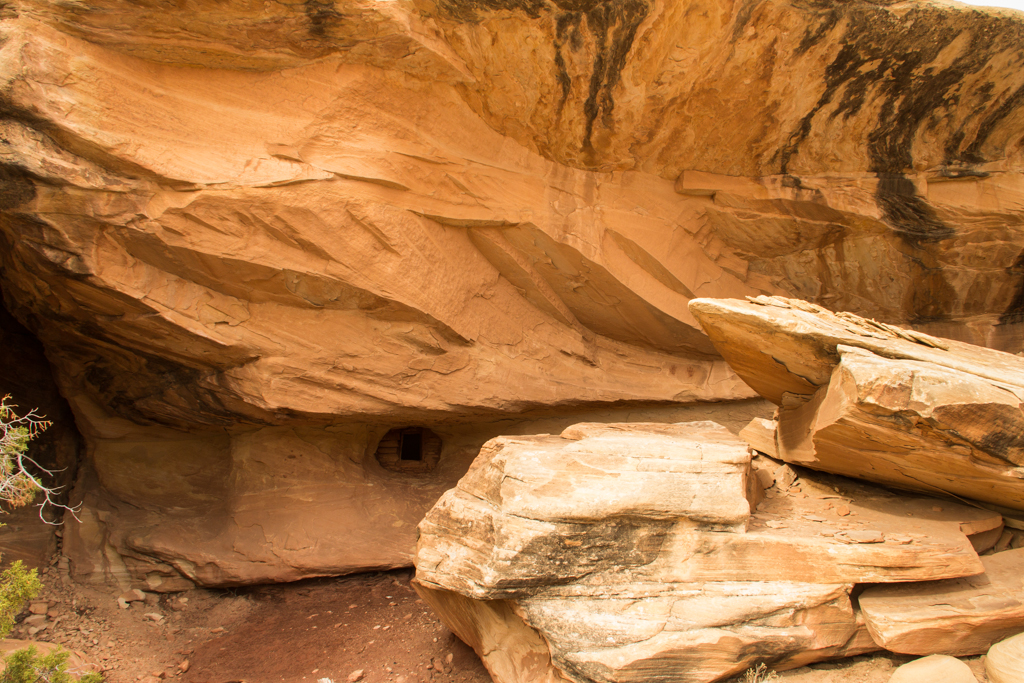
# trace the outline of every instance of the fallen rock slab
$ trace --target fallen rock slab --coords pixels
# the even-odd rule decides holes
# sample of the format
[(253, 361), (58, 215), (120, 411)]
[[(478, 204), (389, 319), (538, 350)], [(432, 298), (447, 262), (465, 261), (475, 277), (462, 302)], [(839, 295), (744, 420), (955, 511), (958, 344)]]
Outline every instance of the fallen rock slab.
[(751, 448), (759, 452), (772, 457), (777, 457), (777, 447), (775, 442), (776, 426), (775, 421), (763, 418), (755, 418), (739, 432), (739, 437), (748, 443)]
[(695, 299), (689, 307), (733, 369), (761, 395), (780, 405), (776, 438), (777, 457), (791, 463), (917, 491), (952, 494), (1019, 510), (1024, 506), (1024, 358), (883, 324), (846, 313), (835, 314), (813, 304), (775, 297), (759, 297), (750, 301)]
[(679, 424), (578, 424), (556, 436), (502, 437), (489, 441), (456, 488), (447, 492), (421, 523), (416, 560), (416, 589), (458, 636), (475, 648), (498, 683), (674, 680), (683, 683), (705, 683), (734, 675), (767, 658), (777, 670), (878, 649), (849, 594), (855, 583), (928, 580), (978, 574), (984, 569), (967, 535), (1001, 526), (1000, 514), (916, 495), (896, 495), (862, 483), (816, 473), (803, 474), (784, 490), (774, 486), (765, 493), (752, 468), (746, 443), (713, 422)]
[(986, 572), (974, 576), (923, 583), (895, 584), (869, 587), (861, 594), (859, 603), (872, 636), (881, 647), (894, 652), (919, 655), (942, 654), (965, 656), (985, 653), (992, 644), (1024, 630), (1024, 548), (981, 557)]

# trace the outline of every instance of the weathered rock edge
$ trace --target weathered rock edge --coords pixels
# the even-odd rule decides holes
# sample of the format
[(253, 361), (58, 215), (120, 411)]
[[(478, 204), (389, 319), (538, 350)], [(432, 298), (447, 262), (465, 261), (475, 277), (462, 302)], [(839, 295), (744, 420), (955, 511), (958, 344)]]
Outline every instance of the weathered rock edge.
[(834, 313), (814, 304), (775, 297), (760, 297), (746, 301), (696, 299), (689, 306), (715, 345), (736, 372), (761, 395), (780, 406), (776, 436), (777, 457), (791, 463), (922, 492), (940, 492), (1024, 511), (1024, 358), (868, 320), (849, 313)]

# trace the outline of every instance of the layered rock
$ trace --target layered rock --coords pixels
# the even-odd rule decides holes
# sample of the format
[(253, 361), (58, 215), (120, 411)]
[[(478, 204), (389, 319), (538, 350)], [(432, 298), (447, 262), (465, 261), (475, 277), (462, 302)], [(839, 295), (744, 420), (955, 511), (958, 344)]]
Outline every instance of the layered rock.
[(673, 424), (577, 424), (558, 436), (506, 437), (490, 440), (456, 488), (446, 493), (421, 524), (416, 562), (418, 590), (454, 632), (476, 648), (498, 683), (536, 681), (714, 681), (742, 671), (759, 660), (780, 669), (877, 649), (849, 596), (855, 583), (926, 580), (975, 575), (984, 570), (967, 536), (1002, 527), (999, 514), (915, 496), (899, 496), (853, 482), (807, 476), (800, 485), (772, 488), (765, 499), (744, 442), (712, 422)]
[(941, 581), (869, 587), (860, 595), (859, 603), (872, 638), (887, 650), (908, 654), (929, 655), (933, 654), (964, 655), (984, 654), (994, 643), (1024, 631), (1024, 548), (997, 553), (981, 559), (986, 570), (977, 576)]
[[(385, 556), (342, 541), (311, 559), (292, 523), (321, 528), (314, 514), (232, 522), (240, 499), (320, 501), (360, 537), (380, 532), (379, 511), (417, 501), (398, 517), (409, 522), (464, 470), (469, 458), (439, 451), (444, 477), (423, 485), (381, 479), (373, 455), (389, 431), (534, 414), (561, 415), (612, 405), (734, 399), (752, 395), (716, 355), (685, 306), (694, 297), (788, 294), (1017, 351), (1020, 347), (1024, 99), (1019, 16), (940, 4), (757, 2), (622, 0), (256, 2), (252, 0), (191, 0), (171, 5), (108, 0), (86, 3), (16, 0), (0, 7), (0, 182), (0, 283), (11, 312), (39, 337), (88, 447), (77, 499), (86, 501), (84, 524), (68, 532), (80, 575), (222, 582), (275, 579), (408, 562), (409, 531), (377, 538)], [(303, 491), (316, 468), (327, 469), (346, 496)], [(254, 539), (225, 568), (198, 570), (248, 534)], [(149, 530), (160, 517), (193, 519), (159, 541)], [(182, 544), (196, 524), (209, 530), (210, 546)], [(287, 452), (306, 463), (295, 479), (278, 455)]]
[(919, 491), (940, 491), (1020, 510), (1024, 504), (1024, 358), (882, 324), (845, 313), (835, 314), (813, 305), (792, 300), (761, 298), (749, 301), (693, 301), (691, 308), (731, 366), (762, 395), (780, 405), (775, 443), (778, 457), (788, 462)]

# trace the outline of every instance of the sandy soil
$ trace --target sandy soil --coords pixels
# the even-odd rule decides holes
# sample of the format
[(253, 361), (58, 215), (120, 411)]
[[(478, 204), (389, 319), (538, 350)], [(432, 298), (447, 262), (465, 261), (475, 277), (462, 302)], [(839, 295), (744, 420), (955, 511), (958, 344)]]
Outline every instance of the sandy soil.
[[(175, 677), (184, 683), (269, 683), (328, 680), (341, 683), (361, 669), (363, 681), (406, 683), (489, 683), (490, 679), (474, 652), (455, 638), (430, 612), (409, 587), (410, 571), (367, 574), (227, 591), (194, 590), (175, 595), (151, 595), (146, 602), (133, 602), (127, 610), (117, 606), (118, 593), (73, 584), (51, 568), (41, 576), (47, 587), (39, 599), (51, 604), (49, 625), (33, 639), (59, 643), (98, 664), (109, 683), (125, 683)], [(22, 624), (15, 635), (27, 637)]]
[[(174, 595), (150, 595), (147, 602), (135, 602), (127, 609), (119, 608), (116, 592), (73, 584), (52, 567), (41, 574), (46, 587), (40, 598), (50, 604), (49, 626), (34, 636), (37, 640), (59, 643), (98, 665), (109, 683), (157, 683), (162, 679), (193, 683), (316, 683), (328, 678), (333, 683), (361, 680), (370, 683), (491, 683), (478, 657), (441, 624), (410, 588), (411, 571), (375, 573), (224, 591), (196, 590)], [(783, 683), (886, 683), (895, 667), (913, 659), (896, 655), (876, 655), (823, 663), (778, 674)], [(981, 683), (985, 683), (983, 657), (965, 658)]]

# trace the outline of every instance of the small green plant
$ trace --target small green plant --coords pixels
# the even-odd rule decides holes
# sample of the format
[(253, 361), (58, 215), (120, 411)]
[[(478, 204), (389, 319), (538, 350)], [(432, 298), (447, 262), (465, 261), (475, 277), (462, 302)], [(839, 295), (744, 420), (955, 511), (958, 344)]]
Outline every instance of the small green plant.
[(14, 625), (14, 620), (24, 603), (33, 598), (41, 591), (42, 585), (37, 576), (36, 570), (26, 570), (20, 561), (15, 561), (10, 568), (0, 573), (0, 638), (7, 638)]
[[(76, 679), (67, 670), (67, 661), (71, 653), (58, 649), (44, 655), (39, 654), (34, 646), (16, 651), (4, 659), (6, 667), (0, 675), (0, 683), (72, 683)], [(103, 679), (98, 673), (88, 672), (77, 679), (82, 683), (102, 683)]]
[[(749, 668), (744, 674), (743, 683), (764, 683), (768, 681), (780, 680), (778, 674), (772, 670), (768, 670), (764, 663), (760, 663), (755, 667)], [(1, 679), (0, 683), (4, 683)]]

